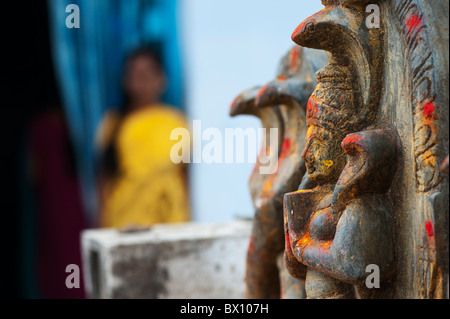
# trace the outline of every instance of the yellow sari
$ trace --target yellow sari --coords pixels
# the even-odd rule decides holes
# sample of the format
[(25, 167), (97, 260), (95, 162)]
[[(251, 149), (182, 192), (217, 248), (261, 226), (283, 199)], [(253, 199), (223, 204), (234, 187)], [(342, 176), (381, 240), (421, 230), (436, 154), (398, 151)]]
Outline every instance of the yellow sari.
[(149, 226), (159, 223), (170, 223), (181, 222), (189, 220), (189, 202), (185, 174), (183, 174), (183, 164), (173, 164), (170, 158), (170, 150), (177, 141), (170, 141), (170, 134), (173, 129), (181, 127), (187, 129), (187, 124), (183, 115), (177, 111), (165, 105), (154, 105), (127, 115), (119, 125), (117, 116), (107, 115), (100, 130), (100, 144), (112, 136), (113, 127), (118, 127), (115, 139), (120, 175), (109, 182), (103, 203), (100, 223), (102, 227), (120, 228), (130, 226)]

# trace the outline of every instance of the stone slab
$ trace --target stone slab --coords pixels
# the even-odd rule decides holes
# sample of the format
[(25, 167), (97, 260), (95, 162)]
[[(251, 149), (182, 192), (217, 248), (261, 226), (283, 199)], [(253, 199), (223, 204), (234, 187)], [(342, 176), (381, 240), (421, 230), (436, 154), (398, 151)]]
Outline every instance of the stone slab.
[(194, 298), (202, 299), (229, 298), (244, 298), (245, 290), (245, 262), (252, 222), (244, 220), (238, 220), (227, 224), (202, 224), (190, 223), (170, 225), (157, 225), (148, 230), (129, 233), (123, 233), (112, 229), (83, 231), (82, 237), (83, 271), (87, 295), (91, 298), (131, 298), (148, 299), (171, 298), (175, 299)]

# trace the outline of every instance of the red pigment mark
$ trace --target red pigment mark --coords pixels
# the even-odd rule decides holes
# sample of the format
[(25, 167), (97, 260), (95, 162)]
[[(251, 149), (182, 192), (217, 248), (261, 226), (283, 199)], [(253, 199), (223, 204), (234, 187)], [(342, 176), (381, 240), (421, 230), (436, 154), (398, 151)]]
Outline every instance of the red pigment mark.
[(303, 30), (304, 26), (305, 25), (307, 20), (305, 20), (305, 21), (298, 25), (294, 31), (291, 36), (291, 38), (295, 43), (295, 40), (301, 32)]
[(250, 253), (253, 252), (254, 248), (254, 238), (255, 237), (251, 236), (249, 244), (248, 250)]
[(281, 150), (281, 152), (278, 158), (278, 161), (279, 163), (283, 161), (287, 158), (287, 155), (289, 151), (291, 146), (291, 140), (285, 137), (283, 143)]
[(277, 79), (277, 80), (281, 81), (285, 81), (287, 78), (288, 77), (284, 74), (282, 74), (278, 76)]
[(423, 17), (422, 17), (418, 14), (414, 14), (408, 18), (406, 22), (406, 25), (408, 30), (408, 34), (412, 32), (414, 29), (419, 28), (422, 26), (423, 21)]
[(431, 118), (433, 115), (435, 110), (435, 106), (434, 103), (430, 102), (425, 105), (424, 104), (423, 111), (424, 113), (427, 118)]
[(284, 138), (284, 141), (282, 147), (282, 153), (284, 154), (288, 152), (289, 151), (291, 146), (291, 142), (289, 138)]
[(238, 97), (234, 99), (230, 106), (230, 109), (231, 111), (240, 100), (240, 97)]
[[(291, 38), (295, 43), (295, 40), (300, 34), (303, 30), (305, 25), (312, 20), (318, 15), (322, 13), (323, 10), (322, 10), (318, 12), (306, 19), (299, 25), (297, 27), (292, 34)], [(315, 23), (315, 21), (312, 21), (312, 23)]]
[(434, 230), (433, 225), (431, 221), (427, 221), (425, 225), (426, 230), (429, 238), (433, 237), (434, 235)]
[(313, 116), (313, 115), (318, 113), (318, 104), (313, 97), (310, 97), (309, 101), (308, 99), (307, 110), (307, 116)]
[(352, 134), (347, 137), (342, 141), (342, 145), (354, 144), (355, 143), (359, 142), (361, 140), (361, 136), (360, 135)]
[(291, 243), (289, 234), (286, 232), (285, 234), (285, 238), (286, 248), (290, 248), (291, 247)]
[(307, 111), (310, 111), (312, 108), (312, 102), (313, 104), (311, 97), (308, 101), (307, 106)]
[(256, 100), (257, 98), (257, 100), (261, 98), (261, 97), (267, 89), (268, 85), (264, 85), (266, 86), (263, 86), (257, 94)]

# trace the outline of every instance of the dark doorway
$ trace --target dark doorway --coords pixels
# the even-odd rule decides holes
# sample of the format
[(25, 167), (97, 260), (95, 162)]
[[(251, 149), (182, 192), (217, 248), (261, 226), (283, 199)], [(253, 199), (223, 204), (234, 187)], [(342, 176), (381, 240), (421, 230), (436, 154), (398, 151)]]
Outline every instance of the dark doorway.
[(2, 180), (0, 184), (0, 202), (2, 214), (2, 229), (0, 233), (0, 240), (2, 248), (2, 256), (0, 264), (0, 298), (24, 298), (25, 294), (21, 285), (20, 270), (21, 250), (20, 214), (23, 203), (20, 193), (20, 165), (25, 134), (30, 118), (37, 112), (48, 107), (60, 104), (52, 65), (48, 25), (47, 2), (43, 0), (25, 1), (9, 1), (2, 5), (2, 38), (1, 61), (3, 65), (0, 73), (2, 92), (0, 134), (2, 138), (0, 164), (2, 171)]

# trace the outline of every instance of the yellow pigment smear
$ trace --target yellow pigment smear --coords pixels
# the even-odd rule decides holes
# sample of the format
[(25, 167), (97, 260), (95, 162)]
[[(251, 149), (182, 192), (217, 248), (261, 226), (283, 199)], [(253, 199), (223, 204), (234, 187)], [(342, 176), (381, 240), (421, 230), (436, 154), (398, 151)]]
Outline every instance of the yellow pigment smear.
[(427, 166), (435, 166), (436, 164), (436, 158), (429, 150), (424, 154), (425, 160), (425, 162)]
[(334, 165), (332, 164), (334, 164), (332, 160), (325, 160), (321, 162), (323, 163), (323, 164), (329, 168), (330, 167)]
[(314, 128), (313, 126), (309, 126), (306, 134), (306, 138), (309, 139), (311, 136), (313, 132)]

